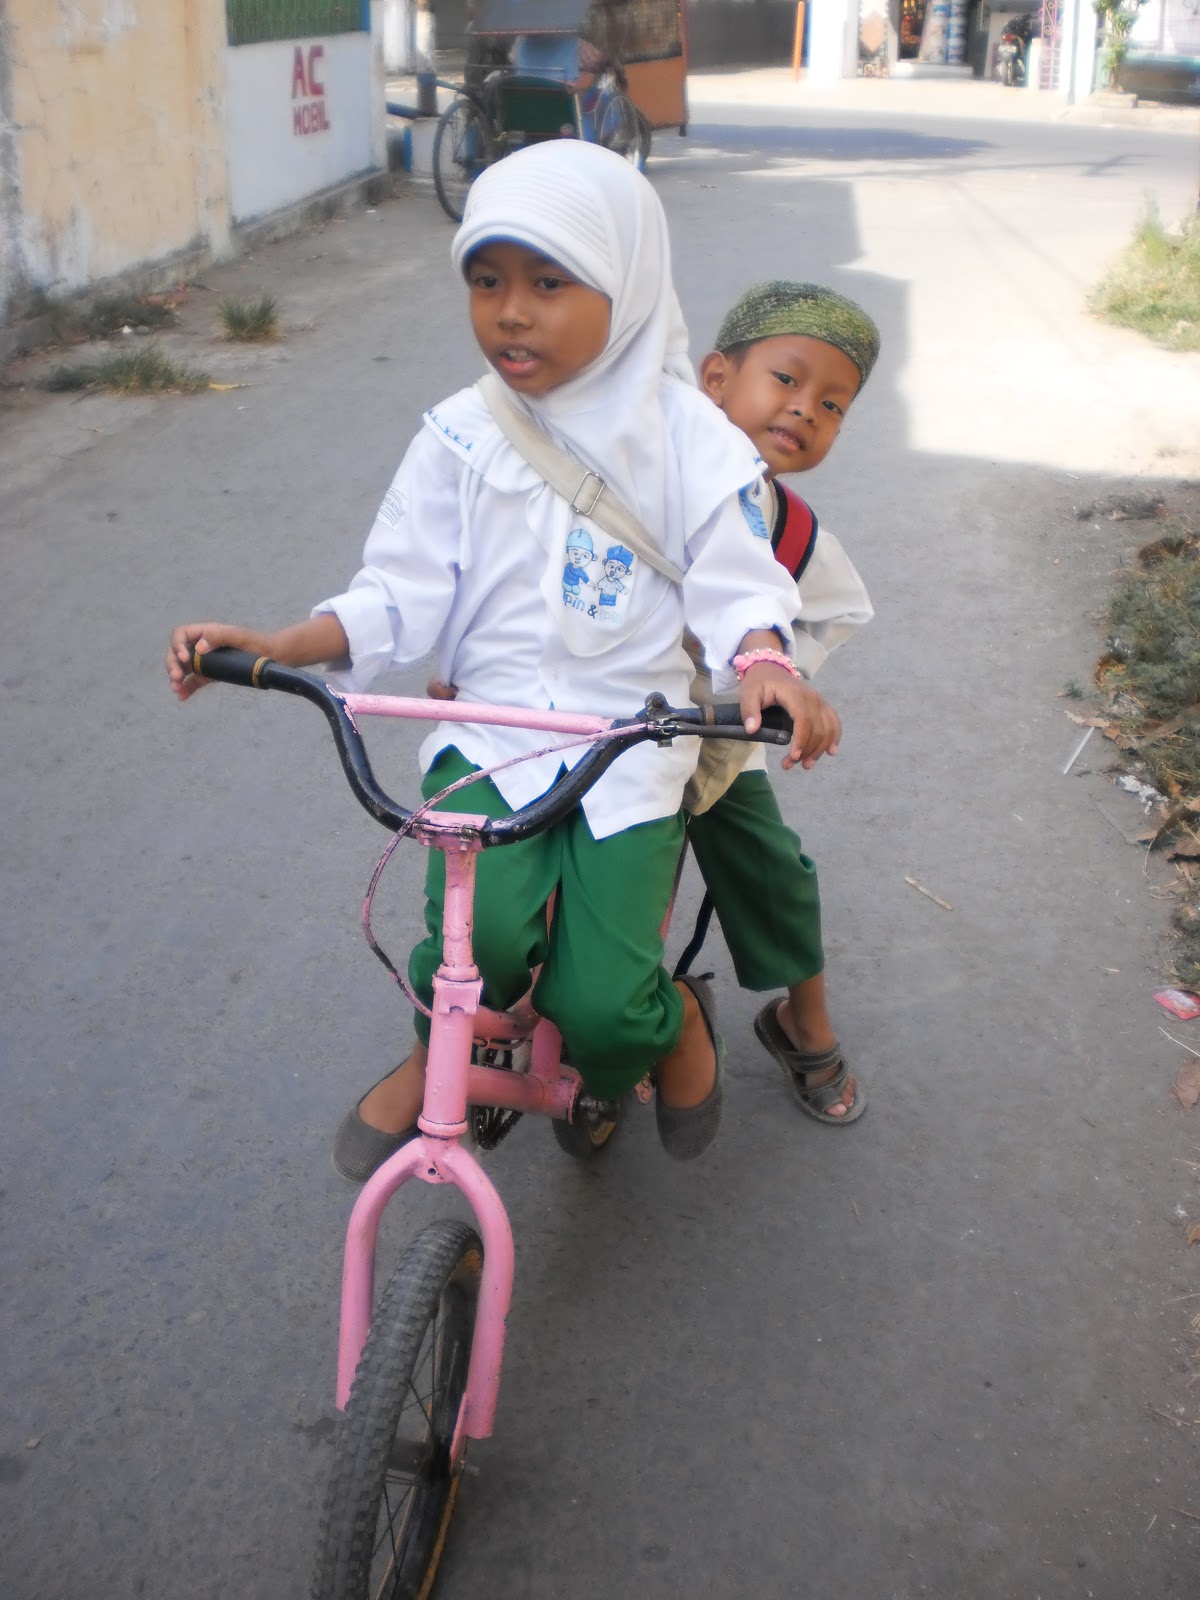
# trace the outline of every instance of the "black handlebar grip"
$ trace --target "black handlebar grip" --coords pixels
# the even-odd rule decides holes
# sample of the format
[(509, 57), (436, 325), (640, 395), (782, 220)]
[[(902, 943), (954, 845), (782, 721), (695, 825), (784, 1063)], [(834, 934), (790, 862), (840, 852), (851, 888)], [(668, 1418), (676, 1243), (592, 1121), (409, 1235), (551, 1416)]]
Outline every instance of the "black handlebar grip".
[(263, 665), (272, 659), (266, 656), (258, 657), (250, 652), (232, 647), (217, 647), (203, 653), (193, 651), (191, 669), (197, 675), (213, 681), (219, 681), (247, 687), (262, 687), (257, 678)]
[[(792, 720), (783, 708), (776, 706), (765, 707), (761, 714), (762, 729), (776, 731), (790, 736), (792, 729)], [(712, 705), (713, 721), (717, 726), (730, 727), (743, 727), (743, 719), (740, 707), (737, 703), (721, 703)]]
[(790, 737), (793, 730), (793, 723), (791, 718), (783, 708), (776, 706), (765, 707), (762, 713), (762, 727), (785, 733)]

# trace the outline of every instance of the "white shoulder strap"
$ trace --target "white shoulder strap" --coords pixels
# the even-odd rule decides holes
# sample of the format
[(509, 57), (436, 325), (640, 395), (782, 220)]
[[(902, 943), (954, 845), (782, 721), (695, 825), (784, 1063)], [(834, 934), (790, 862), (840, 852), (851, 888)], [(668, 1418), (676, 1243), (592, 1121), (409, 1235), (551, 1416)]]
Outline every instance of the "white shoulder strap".
[(503, 381), (492, 372), (477, 381), (477, 387), (494, 420), (510, 443), (537, 473), (575, 511), (595, 522), (601, 529), (620, 541), (652, 568), (679, 586), (683, 581), (683, 573), (658, 550), (644, 525), (614, 496), (603, 479), (542, 432), (530, 418), (510, 398)]

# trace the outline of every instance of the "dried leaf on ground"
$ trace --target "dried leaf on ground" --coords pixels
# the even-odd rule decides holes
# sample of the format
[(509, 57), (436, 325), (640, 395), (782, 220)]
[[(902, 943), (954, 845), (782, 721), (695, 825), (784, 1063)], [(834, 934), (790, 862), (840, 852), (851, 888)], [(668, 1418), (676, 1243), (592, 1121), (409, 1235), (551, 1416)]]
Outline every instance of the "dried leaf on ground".
[(1195, 1223), (1190, 1226), (1187, 1232), (1186, 1239), (1187, 1246), (1191, 1246), (1200, 1242), (1200, 1223)]
[(1200, 1060), (1190, 1059), (1181, 1065), (1176, 1075), (1171, 1091), (1183, 1109), (1190, 1110), (1200, 1098)]
[(1081, 727), (1093, 727), (1107, 730), (1113, 727), (1112, 722), (1107, 718), (1099, 716), (1085, 716), (1064, 709), (1064, 713), (1072, 722)]
[(1190, 836), (1183, 840), (1179, 841), (1170, 848), (1167, 853), (1167, 859), (1174, 861), (1179, 860), (1185, 861), (1200, 860), (1200, 840)]
[[(1188, 801), (1171, 805), (1159, 812), (1157, 821), (1152, 829), (1137, 835), (1137, 842), (1147, 844), (1152, 848), (1160, 843), (1166, 836), (1196, 819), (1198, 810), (1195, 802)], [(1196, 841), (1189, 839), (1180, 842), (1170, 853), (1200, 859), (1200, 845), (1194, 849), (1188, 848), (1189, 843), (1195, 845)], [(1131, 788), (1123, 783), (1122, 787)]]

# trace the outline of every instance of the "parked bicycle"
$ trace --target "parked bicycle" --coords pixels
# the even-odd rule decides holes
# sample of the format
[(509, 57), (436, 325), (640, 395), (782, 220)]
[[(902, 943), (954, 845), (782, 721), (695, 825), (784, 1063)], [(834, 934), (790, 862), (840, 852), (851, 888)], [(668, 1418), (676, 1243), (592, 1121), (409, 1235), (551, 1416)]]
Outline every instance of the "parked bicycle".
[[(435, 980), (420, 1136), (400, 1148), (366, 1182), (350, 1218), (345, 1250), (337, 1376), (337, 1406), (342, 1413), (317, 1549), (313, 1600), (419, 1600), (429, 1595), (458, 1493), (469, 1441), (491, 1436), (513, 1279), (514, 1241), (503, 1202), (463, 1138), (470, 1133), (485, 1150), (499, 1142), (521, 1113), (547, 1114), (563, 1149), (585, 1160), (609, 1145), (620, 1121), (621, 1104), (588, 1096), (576, 1071), (561, 1060), (559, 1031), (524, 1002), (511, 1012), (497, 1013), (480, 1004), (482, 985), (469, 935), (478, 852), (527, 838), (561, 821), (621, 753), (639, 743), (691, 735), (789, 743), (790, 723), (772, 707), (757, 735), (746, 735), (738, 705), (674, 708), (655, 695), (637, 717), (621, 719), (440, 700), (336, 693), (312, 675), (233, 648), (193, 654), (192, 671), (209, 679), (300, 696), (318, 706), (328, 720), (350, 788), (368, 813), (395, 834), (373, 879), (363, 915), (369, 941), (399, 982), (403, 982), (370, 934), (370, 896), (395, 845), (406, 836), (445, 855), (443, 964)], [(370, 715), (538, 728), (594, 747), (541, 797), (502, 820), (430, 808), (481, 773), (410, 812), (380, 789), (356, 721)], [(375, 1304), (376, 1238), (383, 1210), (399, 1188), (411, 1178), (458, 1187), (474, 1213), (475, 1226), (451, 1219), (430, 1222), (408, 1245)]]

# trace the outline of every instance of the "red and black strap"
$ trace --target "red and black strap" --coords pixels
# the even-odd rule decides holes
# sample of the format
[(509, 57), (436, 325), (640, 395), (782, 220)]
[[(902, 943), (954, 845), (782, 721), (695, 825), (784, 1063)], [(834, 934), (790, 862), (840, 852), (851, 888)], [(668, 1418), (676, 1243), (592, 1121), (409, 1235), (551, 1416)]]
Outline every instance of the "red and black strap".
[(799, 581), (812, 557), (818, 532), (817, 517), (807, 502), (787, 486), (776, 480), (775, 486), (779, 497), (779, 511), (772, 539), (772, 543), (776, 559)]

